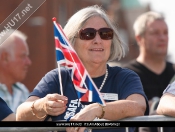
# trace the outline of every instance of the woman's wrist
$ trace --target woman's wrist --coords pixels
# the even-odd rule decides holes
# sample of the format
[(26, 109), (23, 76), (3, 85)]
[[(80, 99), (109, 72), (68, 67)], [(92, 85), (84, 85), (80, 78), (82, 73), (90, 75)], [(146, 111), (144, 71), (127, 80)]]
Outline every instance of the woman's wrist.
[[(43, 105), (42, 108), (38, 108), (41, 109), (37, 111), (36, 107), (38, 102), (36, 102), (40, 100), (36, 100), (32, 102), (31, 110), (32, 114), (33, 115), (39, 119), (44, 119), (47, 115), (43, 108)], [(43, 113), (44, 110), (44, 115)]]
[(104, 117), (105, 113), (105, 109), (104, 108), (106, 107), (98, 103), (98, 109), (101, 109), (97, 111), (99, 112), (97, 116), (98, 119), (102, 119)]

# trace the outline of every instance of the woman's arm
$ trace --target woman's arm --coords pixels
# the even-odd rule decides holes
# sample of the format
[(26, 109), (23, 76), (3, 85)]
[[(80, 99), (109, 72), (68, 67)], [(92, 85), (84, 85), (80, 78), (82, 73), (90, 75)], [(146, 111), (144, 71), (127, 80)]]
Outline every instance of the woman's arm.
[(67, 98), (67, 97), (59, 95), (60, 94), (49, 94), (43, 98), (41, 98), (34, 96), (29, 97), (26, 101), (19, 106), (17, 110), (16, 117), (17, 121), (43, 121), (47, 115), (57, 116), (61, 114), (66, 110)]
[[(73, 117), (72, 116), (71, 121), (92, 121), (97, 117), (101, 117), (108, 120), (117, 120), (128, 117), (137, 116), (143, 116), (145, 112), (146, 108), (146, 103), (145, 99), (142, 95), (138, 94), (132, 94), (124, 100), (120, 100), (112, 102), (106, 103), (106, 105), (103, 110), (102, 108), (98, 103), (94, 103), (87, 106)], [(73, 129), (75, 132), (74, 128), (67, 128), (66, 130), (69, 132), (71, 132)], [(79, 128), (76, 128), (80, 131), (84, 131), (85, 128), (83, 127)]]
[[(120, 100), (112, 102), (106, 103), (106, 105), (104, 108), (104, 113), (105, 111), (103, 118), (109, 120), (117, 120), (128, 117), (137, 116), (143, 116), (145, 112), (146, 108), (146, 103), (145, 99), (142, 95), (138, 94), (132, 94), (124, 100)], [(89, 105), (84, 108), (83, 110), (78, 113), (73, 117), (72, 116), (71, 120), (80, 121), (91, 121), (95, 119), (97, 117), (101, 117), (103, 111), (101, 106), (97, 103), (96, 103)]]
[(125, 99), (127, 100), (120, 100), (112, 102), (106, 104), (105, 111), (104, 119), (113, 120), (117, 120), (128, 117), (139, 116), (143, 116), (145, 112), (146, 108), (146, 103), (145, 99), (142, 95), (138, 94), (133, 94), (129, 96)]
[(157, 109), (157, 113), (162, 115), (166, 115), (175, 117), (175, 95), (168, 93), (164, 94), (161, 98)]

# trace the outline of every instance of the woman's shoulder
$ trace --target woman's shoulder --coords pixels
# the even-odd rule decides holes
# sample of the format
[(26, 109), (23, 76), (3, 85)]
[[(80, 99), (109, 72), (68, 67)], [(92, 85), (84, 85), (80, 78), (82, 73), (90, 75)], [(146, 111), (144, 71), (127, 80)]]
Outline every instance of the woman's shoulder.
[(118, 73), (123, 74), (129, 75), (130, 74), (136, 74), (134, 71), (127, 68), (116, 66), (110, 67), (112, 66), (108, 66), (109, 71), (114, 74)]
[(134, 79), (135, 80), (139, 80), (139, 78), (138, 74), (131, 70), (127, 68), (124, 68), (116, 66), (114, 67), (109, 67), (109, 71), (107, 72), (109, 72), (109, 76), (115, 80), (116, 81), (122, 82), (121, 81), (123, 82), (124, 81), (129, 81)]
[[(56, 68), (50, 71), (45, 74), (41, 81), (50, 82), (55, 82), (56, 81), (57, 83), (59, 76), (58, 74), (59, 70), (60, 69)], [(61, 73), (61, 77), (65, 79), (69, 77), (69, 73), (68, 69), (67, 69), (63, 67), (60, 68)]]
[[(45, 76), (58, 76), (58, 72), (59, 70), (60, 69), (56, 68), (52, 70), (48, 72), (47, 72)], [(61, 67), (60, 70), (62, 75), (66, 75), (64, 74), (68, 73), (68, 71), (65, 67)]]

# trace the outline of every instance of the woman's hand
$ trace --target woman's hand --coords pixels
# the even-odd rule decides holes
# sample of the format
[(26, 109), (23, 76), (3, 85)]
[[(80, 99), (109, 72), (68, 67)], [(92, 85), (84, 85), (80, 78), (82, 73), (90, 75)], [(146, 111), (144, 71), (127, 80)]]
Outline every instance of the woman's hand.
[[(87, 106), (74, 116), (72, 117), (71, 117), (70, 121), (93, 121), (96, 117), (100, 117), (100, 116), (102, 112), (102, 110), (98, 103), (95, 103), (91, 104)], [(65, 129), (67, 130), (65, 131), (70, 132), (84, 132), (85, 128), (86, 127), (70, 127)]]
[(42, 101), (43, 104), (43, 108), (46, 113), (46, 114), (54, 116), (60, 115), (60, 114), (64, 113), (67, 107), (66, 105), (68, 101), (67, 97), (57, 94), (48, 94), (48, 95), (44, 97)]
[(101, 108), (98, 103), (95, 103), (88, 105), (78, 113), (74, 116), (72, 117), (70, 121), (93, 121), (95, 118), (100, 116), (102, 111)]
[(67, 108), (66, 104), (68, 103), (68, 99), (67, 97), (54, 93), (56, 94), (49, 94), (42, 98), (36, 97), (38, 96), (31, 96), (23, 103), (18, 107), (16, 117), (17, 117), (17, 121), (43, 121), (47, 115), (57, 116), (65, 112), (66, 108)]

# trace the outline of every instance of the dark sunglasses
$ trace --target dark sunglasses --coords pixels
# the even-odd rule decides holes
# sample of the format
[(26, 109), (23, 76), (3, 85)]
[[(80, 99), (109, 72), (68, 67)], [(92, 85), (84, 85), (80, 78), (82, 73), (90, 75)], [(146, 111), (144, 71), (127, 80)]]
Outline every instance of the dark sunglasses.
[(99, 35), (100, 35), (101, 39), (105, 40), (109, 40), (113, 38), (113, 30), (110, 28), (101, 28), (97, 30), (93, 28), (84, 28), (86, 29), (81, 29), (79, 32), (79, 38), (82, 40), (91, 40), (95, 38), (96, 34), (97, 31)]

